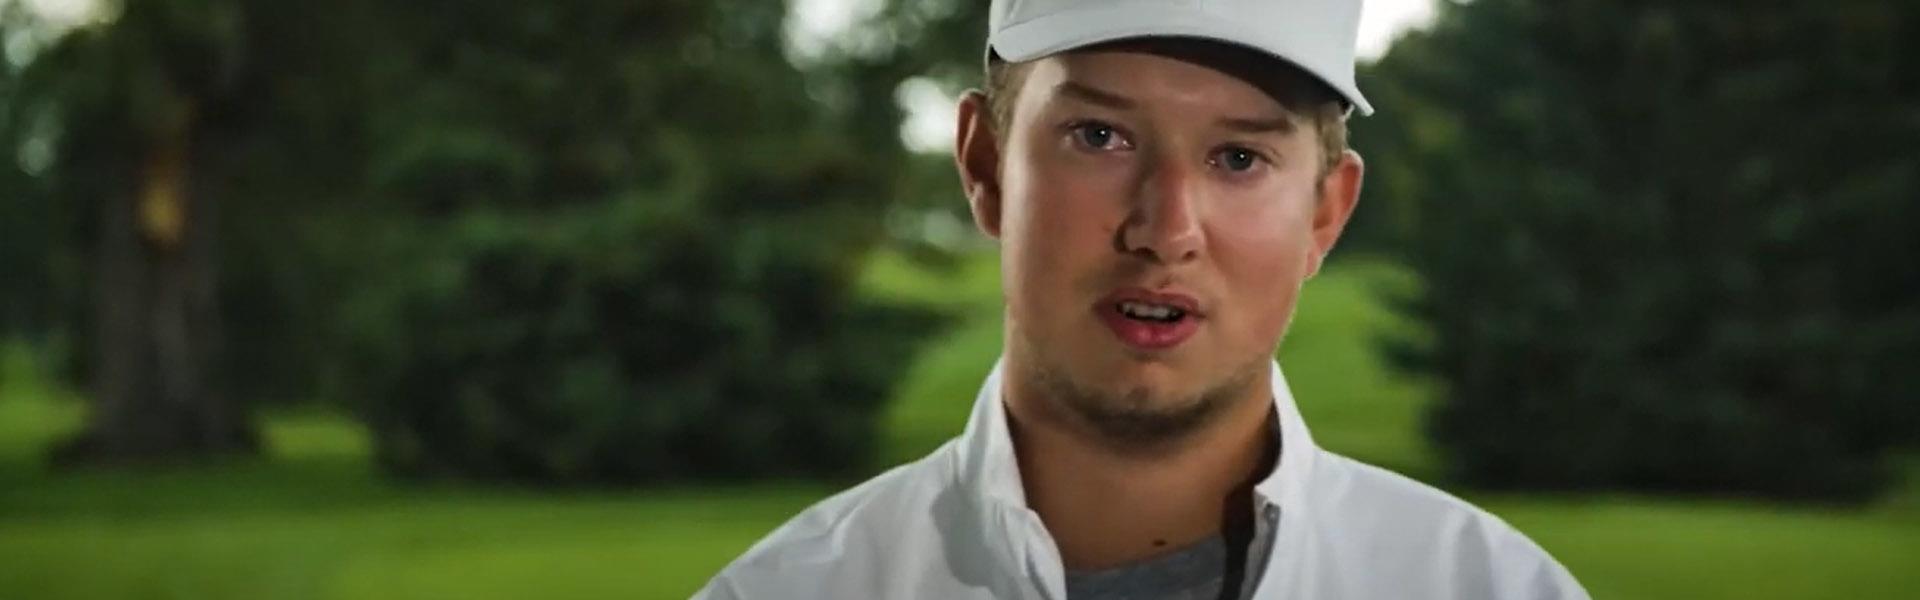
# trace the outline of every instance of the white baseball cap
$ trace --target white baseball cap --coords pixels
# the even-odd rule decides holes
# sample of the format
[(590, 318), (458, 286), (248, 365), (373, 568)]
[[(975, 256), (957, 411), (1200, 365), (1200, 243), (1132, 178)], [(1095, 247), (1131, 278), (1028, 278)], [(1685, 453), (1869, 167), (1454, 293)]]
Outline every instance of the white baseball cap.
[(1374, 110), (1359, 92), (1354, 78), (1355, 50), (1362, 0), (992, 0), (989, 16), (988, 54), (1012, 62), (1021, 62), (1089, 45), (1128, 38), (1168, 36), (1202, 38), (1247, 47), (1290, 62), (1329, 85), (1364, 116)]

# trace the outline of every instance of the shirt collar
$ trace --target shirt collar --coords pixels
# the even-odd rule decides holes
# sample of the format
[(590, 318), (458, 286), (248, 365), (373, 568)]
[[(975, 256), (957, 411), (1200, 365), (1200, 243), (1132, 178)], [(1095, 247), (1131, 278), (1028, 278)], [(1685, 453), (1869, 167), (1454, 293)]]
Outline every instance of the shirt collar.
[[(1014, 508), (1026, 511), (1024, 488), (1020, 478), (1002, 398), (1004, 363), (1003, 358), (995, 363), (978, 394), (968, 423), (958, 442), (961, 451), (958, 458), (960, 483), (982, 502), (982, 510), (992, 513)], [(1259, 505), (1277, 505), (1288, 511), (1304, 508), (1305, 490), (1318, 450), (1300, 414), (1279, 366), (1271, 362), (1271, 395), (1280, 426), (1281, 451), (1274, 467), (1253, 489)]]

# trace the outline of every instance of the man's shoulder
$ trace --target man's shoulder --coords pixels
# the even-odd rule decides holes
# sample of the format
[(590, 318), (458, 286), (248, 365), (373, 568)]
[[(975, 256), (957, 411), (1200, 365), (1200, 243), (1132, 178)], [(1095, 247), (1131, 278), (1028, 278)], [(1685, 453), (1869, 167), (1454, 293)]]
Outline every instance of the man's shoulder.
[(1310, 497), (1322, 535), (1337, 537), (1339, 542), (1327, 544), (1365, 557), (1365, 561), (1411, 575), (1426, 572), (1486, 590), (1488, 597), (1575, 598), (1586, 597), (1565, 569), (1541, 547), (1501, 518), (1457, 496), (1395, 472), (1322, 450), (1315, 474), (1314, 492)]
[(884, 576), (880, 565), (913, 559), (914, 550), (897, 542), (904, 539), (927, 539), (918, 529), (933, 527), (929, 514), (940, 493), (952, 485), (954, 474), (949, 444), (917, 461), (894, 468), (810, 506), (767, 535), (714, 577), (699, 598), (765, 597), (826, 597), (809, 591), (785, 586), (852, 584), (868, 578)]
[(1335, 501), (1338, 506), (1350, 511), (1372, 513), (1401, 513), (1428, 523), (1460, 519), (1498, 519), (1478, 506), (1434, 486), (1393, 471), (1320, 448), (1313, 485), (1316, 501)]

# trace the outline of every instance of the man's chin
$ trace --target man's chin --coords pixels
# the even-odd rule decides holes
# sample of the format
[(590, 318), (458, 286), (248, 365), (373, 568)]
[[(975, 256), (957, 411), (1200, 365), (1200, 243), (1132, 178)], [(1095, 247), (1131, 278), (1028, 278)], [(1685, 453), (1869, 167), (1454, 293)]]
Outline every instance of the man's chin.
[(1176, 411), (1195, 403), (1204, 390), (1192, 383), (1193, 375), (1173, 365), (1163, 362), (1129, 362), (1116, 366), (1086, 369), (1074, 375), (1075, 387), (1093, 396), (1105, 399), (1103, 403), (1118, 409), (1142, 410), (1151, 412)]
[(1062, 402), (1078, 421), (1087, 426), (1101, 438), (1120, 447), (1148, 449), (1185, 437), (1209, 422), (1224, 409), (1228, 399), (1217, 395), (1166, 387), (1135, 385), (1110, 381), (1096, 388), (1081, 389), (1079, 393), (1062, 393), (1055, 389), (1055, 399)]
[(1085, 381), (1104, 382), (1115, 387), (1137, 387), (1146, 388), (1160, 395), (1179, 391), (1190, 387), (1199, 376), (1186, 361), (1177, 356), (1161, 353), (1143, 354), (1124, 351), (1118, 355), (1097, 365), (1090, 365), (1080, 373)]

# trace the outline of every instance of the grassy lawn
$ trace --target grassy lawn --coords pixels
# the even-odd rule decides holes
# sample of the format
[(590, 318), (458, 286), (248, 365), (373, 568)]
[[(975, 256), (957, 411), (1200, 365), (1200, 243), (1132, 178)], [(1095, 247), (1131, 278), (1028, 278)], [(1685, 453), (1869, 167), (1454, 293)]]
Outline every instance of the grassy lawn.
[[(778, 484), (633, 492), (558, 492), (461, 486), (395, 486), (370, 472), (365, 438), (352, 422), (321, 412), (283, 412), (266, 420), (271, 453), (261, 459), (160, 470), (48, 474), (35, 458), (47, 442), (77, 425), (81, 416), (74, 400), (25, 376), (18, 352), (0, 362), (0, 599), (137, 598), (682, 598), (769, 528), (837, 487), (829, 484)], [(1729, 500), (1468, 495), (1525, 530), (1568, 565), (1599, 598), (1911, 598), (1920, 587), (1920, 486), (1910, 485), (1873, 506), (1855, 509), (1789, 507)], [(1429, 398), (1427, 385), (1391, 376), (1367, 346), (1372, 336), (1418, 334), (1383, 309), (1372, 291), (1413, 285), (1406, 274), (1385, 264), (1339, 263), (1311, 284), (1280, 358), (1319, 441), (1337, 450), (1426, 479), (1436, 472), (1430, 453), (1415, 432), (1420, 409)], [(1000, 341), (996, 276), (990, 259), (968, 262), (947, 274), (931, 274), (886, 256), (871, 268), (867, 292), (941, 304), (964, 315), (953, 330), (928, 345), (900, 385), (885, 421), (882, 466), (914, 458), (956, 432)]]
[(78, 423), (79, 414), (71, 402), (13, 394), (0, 400), (0, 451), (6, 462), (0, 468), (0, 598), (234, 598), (339, 599), (360, 598), (682, 598), (769, 528), (830, 490), (823, 485), (671, 490), (642, 493), (533, 491), (453, 486), (392, 486), (370, 473), (363, 433), (350, 421), (326, 414), (281, 414), (266, 421), (273, 455), (259, 460), (150, 471), (102, 471), (52, 476), (27, 460), (27, 452)]

